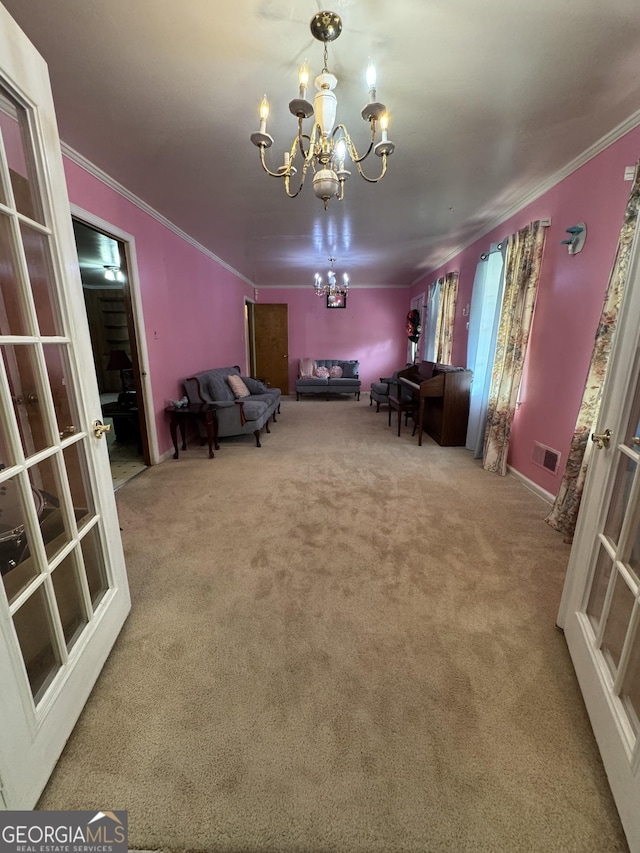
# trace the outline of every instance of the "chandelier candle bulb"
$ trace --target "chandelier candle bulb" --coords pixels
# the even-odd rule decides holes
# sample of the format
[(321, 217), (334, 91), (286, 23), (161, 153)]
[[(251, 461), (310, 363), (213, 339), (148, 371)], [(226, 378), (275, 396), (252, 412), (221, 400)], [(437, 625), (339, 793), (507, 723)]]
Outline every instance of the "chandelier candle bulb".
[(299, 99), (305, 100), (306, 98), (308, 82), (309, 82), (309, 69), (306, 59), (299, 71)]
[(384, 143), (388, 142), (388, 116), (385, 114), (383, 114), (380, 119), (381, 135), (381, 141)]
[(369, 90), (370, 103), (374, 103), (376, 96), (376, 72), (373, 63), (369, 60), (366, 73), (366, 80)]
[(260, 105), (259, 113), (260, 117), (260, 124), (259, 133), (266, 133), (266, 122), (269, 115), (269, 103), (266, 95), (265, 95)]

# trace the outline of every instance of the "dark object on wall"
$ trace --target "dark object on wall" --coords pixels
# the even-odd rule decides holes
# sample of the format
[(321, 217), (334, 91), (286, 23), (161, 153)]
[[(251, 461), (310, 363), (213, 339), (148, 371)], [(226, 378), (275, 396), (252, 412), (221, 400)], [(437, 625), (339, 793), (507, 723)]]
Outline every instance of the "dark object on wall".
[(343, 293), (337, 293), (333, 294), (327, 294), (327, 308), (346, 308), (346, 302), (347, 296)]
[(407, 323), (406, 328), (408, 339), (414, 343), (418, 342), (421, 333), (420, 314), (419, 309), (412, 309), (407, 316)]

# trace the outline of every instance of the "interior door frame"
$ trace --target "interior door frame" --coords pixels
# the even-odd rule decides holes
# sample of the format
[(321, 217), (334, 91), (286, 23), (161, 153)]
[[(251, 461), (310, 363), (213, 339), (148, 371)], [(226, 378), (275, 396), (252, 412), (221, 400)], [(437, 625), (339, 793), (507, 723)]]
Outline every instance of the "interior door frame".
[(72, 217), (124, 243), (129, 287), (133, 317), (133, 328), (132, 355), (135, 354), (134, 367), (139, 375), (147, 442), (149, 451), (149, 464), (154, 465), (161, 461), (160, 457), (156, 422), (153, 413), (153, 397), (148, 365), (148, 347), (141, 301), (135, 237), (131, 234), (74, 204), (70, 204)]
[(256, 365), (255, 360), (255, 321), (252, 307), (256, 304), (257, 300), (245, 295), (243, 301), (243, 307), (245, 314), (245, 334), (246, 338), (245, 342), (247, 374), (249, 376), (255, 376)]

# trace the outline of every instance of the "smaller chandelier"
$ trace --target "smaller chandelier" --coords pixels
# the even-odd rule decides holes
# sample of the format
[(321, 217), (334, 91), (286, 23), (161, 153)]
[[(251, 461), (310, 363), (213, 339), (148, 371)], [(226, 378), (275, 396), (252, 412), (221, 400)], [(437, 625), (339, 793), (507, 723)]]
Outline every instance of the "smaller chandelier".
[[(351, 174), (344, 166), (347, 154), (363, 179), (370, 183), (377, 183), (385, 176), (388, 157), (393, 153), (395, 146), (388, 138), (388, 118), (385, 105), (376, 101), (376, 78), (374, 66), (370, 62), (366, 76), (370, 99), (361, 112), (362, 118), (370, 123), (371, 133), (368, 150), (360, 156), (345, 126), (341, 124), (334, 127), (337, 109), (337, 98), (333, 91), (339, 81), (328, 69), (327, 43), (338, 38), (342, 29), (342, 20), (334, 12), (322, 11), (315, 15), (311, 22), (311, 34), (324, 44), (324, 67), (314, 81), (317, 89), (313, 104), (306, 99), (310, 73), (306, 59), (299, 73), (299, 97), (289, 102), (289, 110), (298, 120), (298, 130), (289, 151), (285, 151), (283, 164), (274, 172), (265, 163), (265, 150), (273, 145), (274, 140), (266, 131), (266, 124), (269, 113), (269, 103), (265, 94), (259, 110), (260, 122), (259, 130), (251, 134), (251, 142), (260, 149), (261, 166), (270, 176), (284, 179), (285, 192), (292, 199), (301, 192), (309, 168), (313, 173), (313, 187), (315, 195), (323, 200), (325, 211), (331, 198), (344, 199), (344, 184)], [(379, 177), (368, 177), (360, 165), (373, 152), (383, 160)], [(290, 180), (297, 172), (295, 164), (297, 154), (302, 159), (300, 182), (297, 190), (291, 190)], [(303, 132), (303, 120), (314, 116), (314, 123), (309, 133)], [(381, 136), (376, 144), (376, 133), (379, 125)]]
[(338, 284), (333, 266), (336, 258), (329, 258), (330, 264), (330, 268), (327, 273), (327, 280), (325, 284), (322, 279), (319, 273), (316, 273), (314, 279), (314, 288), (316, 295), (321, 297), (327, 295), (332, 297), (338, 295), (347, 295), (349, 288), (349, 279), (347, 274), (343, 272), (342, 279), (342, 283)]

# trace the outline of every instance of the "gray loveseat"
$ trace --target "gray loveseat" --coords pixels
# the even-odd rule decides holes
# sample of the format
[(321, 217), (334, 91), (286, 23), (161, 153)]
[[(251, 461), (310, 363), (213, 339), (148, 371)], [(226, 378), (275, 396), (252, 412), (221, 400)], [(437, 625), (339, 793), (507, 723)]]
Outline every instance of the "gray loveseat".
[[(330, 394), (354, 394), (359, 401), (360, 395), (359, 360), (300, 359), (298, 377), (296, 381), (296, 401), (304, 394), (323, 395), (328, 399)], [(340, 376), (319, 376), (314, 372), (319, 368), (324, 368), (320, 372), (331, 372), (331, 368), (339, 368)], [(308, 374), (312, 371), (312, 375)]]
[[(269, 420), (272, 416), (276, 423), (276, 413), (280, 412), (281, 391), (277, 388), (270, 388), (260, 381), (250, 377), (242, 376), (238, 367), (234, 366), (206, 370), (184, 380), (185, 393), (190, 403), (195, 404), (212, 402), (217, 404), (218, 437), (254, 434), (257, 447), (261, 447), (260, 438), (260, 431), (263, 427), (270, 433)], [(227, 377), (233, 375), (240, 377), (251, 393), (248, 397), (236, 398), (232, 389), (227, 381)]]

